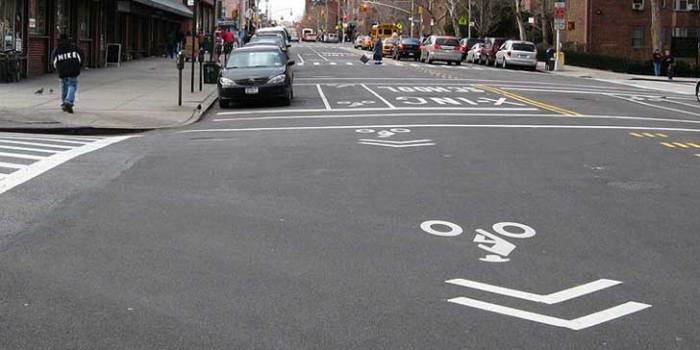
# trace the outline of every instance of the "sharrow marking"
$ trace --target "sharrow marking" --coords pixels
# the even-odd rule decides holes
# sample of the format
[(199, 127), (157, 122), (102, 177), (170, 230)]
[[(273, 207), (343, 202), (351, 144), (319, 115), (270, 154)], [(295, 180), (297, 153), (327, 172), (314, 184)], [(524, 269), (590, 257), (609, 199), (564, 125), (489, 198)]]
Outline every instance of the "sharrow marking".
[(465, 279), (454, 279), (445, 281), (446, 283), (493, 293), (512, 297), (551, 305), (572, 299), (617, 285), (623, 282), (606, 279), (602, 279), (564, 290), (546, 295), (531, 293), (488, 284)]
[(629, 302), (601, 311), (571, 320), (563, 319), (522, 310), (472, 299), (465, 297), (456, 297), (458, 298), (449, 299), (448, 302), (454, 303), (504, 315), (541, 323), (553, 326), (566, 328), (577, 331), (587, 328), (621, 317), (649, 308), (651, 305), (635, 302)]

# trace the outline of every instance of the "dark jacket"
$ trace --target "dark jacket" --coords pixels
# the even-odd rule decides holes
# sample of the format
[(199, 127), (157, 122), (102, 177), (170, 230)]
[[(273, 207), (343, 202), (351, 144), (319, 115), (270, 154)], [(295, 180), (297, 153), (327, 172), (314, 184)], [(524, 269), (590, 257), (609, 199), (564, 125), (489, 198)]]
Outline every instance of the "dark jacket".
[(81, 49), (74, 44), (66, 41), (59, 43), (59, 44), (52, 56), (53, 67), (57, 70), (60, 78), (79, 77), (84, 60), (84, 55)]
[(381, 39), (377, 39), (377, 40), (374, 44), (373, 51), (374, 55), (373, 56), (374, 60), (382, 60), (382, 55), (383, 43)]

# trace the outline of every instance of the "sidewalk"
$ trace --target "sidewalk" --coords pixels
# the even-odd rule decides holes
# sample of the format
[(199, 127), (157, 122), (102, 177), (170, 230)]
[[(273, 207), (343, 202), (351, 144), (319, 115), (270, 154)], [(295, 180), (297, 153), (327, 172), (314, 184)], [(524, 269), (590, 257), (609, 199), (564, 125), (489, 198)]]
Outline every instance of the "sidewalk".
[[(195, 94), (190, 93), (190, 66), (187, 62), (183, 74), (183, 105), (178, 107), (178, 73), (174, 59), (163, 58), (148, 58), (124, 63), (119, 68), (114, 67), (84, 70), (80, 75), (75, 106), (75, 114), (67, 114), (60, 109), (61, 86), (56, 74), (48, 74), (35, 79), (23, 80), (17, 83), (0, 83), (0, 129), (14, 129), (21, 128), (34, 129), (87, 127), (92, 128), (148, 129), (183, 126), (195, 122), (217, 99), (216, 85), (203, 85), (203, 91), (199, 92), (198, 65), (196, 65), (195, 82)], [(35, 93), (42, 88), (44, 93)]]
[(698, 79), (694, 78), (675, 78), (670, 82), (667, 77), (663, 76), (658, 77), (649, 75), (639, 75), (619, 73), (567, 65), (565, 65), (561, 71), (555, 72), (546, 72), (562, 76), (594, 79), (611, 83), (634, 87), (687, 95), (695, 95), (695, 85)]

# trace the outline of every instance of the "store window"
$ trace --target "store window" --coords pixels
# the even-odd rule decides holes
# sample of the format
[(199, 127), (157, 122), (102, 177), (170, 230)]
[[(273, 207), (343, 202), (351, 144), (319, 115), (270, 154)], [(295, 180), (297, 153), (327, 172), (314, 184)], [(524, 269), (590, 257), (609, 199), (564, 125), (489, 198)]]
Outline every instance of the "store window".
[(56, 0), (55, 4), (56, 8), (55, 21), (56, 25), (56, 29), (59, 34), (65, 34), (70, 37), (72, 33), (70, 25), (70, 15), (69, 0)]
[(22, 50), (22, 27), (23, 20), (22, 15), (22, 11), (24, 3), (23, 0), (0, 0), (0, 49), (7, 50), (14, 49), (20, 51)]
[(29, 0), (28, 26), (30, 34), (41, 36), (47, 35), (47, 0)]
[(631, 34), (632, 42), (632, 48), (638, 49), (643, 47), (644, 45), (644, 34), (645, 28), (643, 27), (634, 27), (632, 31), (632, 36)]
[(90, 2), (80, 2), (78, 6), (78, 33), (80, 39), (88, 39), (92, 38), (91, 28), (90, 7)]

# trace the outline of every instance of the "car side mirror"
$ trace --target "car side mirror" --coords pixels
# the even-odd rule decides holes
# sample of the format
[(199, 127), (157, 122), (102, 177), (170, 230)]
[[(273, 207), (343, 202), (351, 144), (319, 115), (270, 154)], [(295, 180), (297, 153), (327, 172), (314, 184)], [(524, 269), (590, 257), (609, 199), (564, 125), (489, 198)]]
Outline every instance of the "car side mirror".
[(286, 47), (289, 48), (293, 45), (290, 44), (287, 44)]
[(295, 61), (291, 60), (287, 62), (287, 66), (291, 66), (295, 65)]

